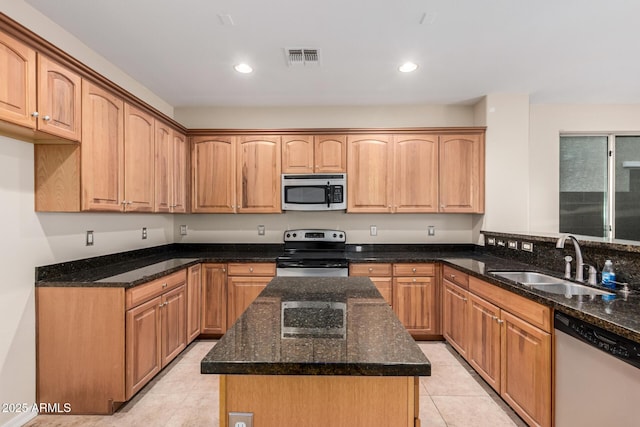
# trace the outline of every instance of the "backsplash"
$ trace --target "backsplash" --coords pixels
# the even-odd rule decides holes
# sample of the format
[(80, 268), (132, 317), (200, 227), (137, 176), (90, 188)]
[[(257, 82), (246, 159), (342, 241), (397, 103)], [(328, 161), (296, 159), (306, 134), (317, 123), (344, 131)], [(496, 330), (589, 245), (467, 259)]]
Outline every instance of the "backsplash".
[[(564, 274), (565, 264), (564, 258), (567, 254), (572, 257), (572, 277), (575, 277), (575, 253), (572, 241), (567, 241), (564, 249), (556, 249), (557, 237), (551, 237), (481, 231), (484, 236), (485, 251), (489, 254), (530, 264), (542, 268)], [(635, 288), (640, 288), (640, 246), (582, 240), (578, 238), (585, 263), (594, 266), (598, 272), (598, 278), (600, 282), (600, 274), (606, 260), (611, 259), (619, 282), (627, 282)], [(532, 245), (532, 253), (523, 249), (523, 243)]]

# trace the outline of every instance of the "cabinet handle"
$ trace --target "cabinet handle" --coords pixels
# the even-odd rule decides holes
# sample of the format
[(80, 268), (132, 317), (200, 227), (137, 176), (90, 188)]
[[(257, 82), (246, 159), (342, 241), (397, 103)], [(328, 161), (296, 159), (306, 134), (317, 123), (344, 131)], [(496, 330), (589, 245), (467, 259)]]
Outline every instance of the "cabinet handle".
[(412, 268), (412, 272), (415, 273), (417, 271), (416, 268)]
[(254, 271), (253, 267), (250, 267), (249, 270), (249, 272), (253, 272)]
[(453, 274), (450, 275), (451, 279), (455, 279), (456, 276)]
[(40, 115), (39, 114), (37, 111), (32, 113), (31, 114), (32, 117), (36, 118)]
[(222, 268), (222, 272), (226, 272), (226, 268)]
[(49, 121), (51, 120), (50, 116), (46, 115), (43, 117), (44, 122), (45, 121)]
[(162, 288), (166, 288), (168, 286), (167, 283), (163, 283), (162, 286)]
[(164, 305), (162, 302), (159, 306), (159, 308), (162, 308)]
[(412, 281), (415, 282), (418, 280), (414, 278), (413, 277)]
[(468, 299), (464, 297), (463, 296), (462, 301), (466, 303), (468, 300)]
[(368, 270), (370, 273), (373, 272), (373, 268), (369, 267)]

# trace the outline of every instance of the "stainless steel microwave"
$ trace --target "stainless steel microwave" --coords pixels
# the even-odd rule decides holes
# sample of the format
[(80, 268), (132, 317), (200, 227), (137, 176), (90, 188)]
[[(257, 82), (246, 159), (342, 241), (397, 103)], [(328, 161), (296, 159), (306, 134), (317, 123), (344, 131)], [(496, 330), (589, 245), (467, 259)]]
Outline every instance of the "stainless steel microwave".
[(282, 210), (316, 211), (329, 210), (346, 210), (347, 205), (346, 202), (346, 174), (342, 173), (334, 174), (283, 174), (281, 182), (282, 184)]

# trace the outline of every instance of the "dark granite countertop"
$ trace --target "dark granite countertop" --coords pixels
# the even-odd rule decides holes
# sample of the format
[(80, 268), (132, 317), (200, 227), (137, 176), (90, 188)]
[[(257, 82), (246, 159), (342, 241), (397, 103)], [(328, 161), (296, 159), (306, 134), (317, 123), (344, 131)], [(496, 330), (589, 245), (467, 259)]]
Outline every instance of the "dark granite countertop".
[(370, 280), (365, 277), (335, 278), (309, 278), (275, 277), (201, 362), (201, 373), (208, 374), (288, 375), (428, 376), (432, 366)]
[[(617, 291), (615, 299), (604, 300), (599, 297), (592, 299), (579, 296), (568, 298), (528, 288), (511, 281), (491, 275), (491, 271), (518, 270), (538, 271), (560, 277), (558, 272), (550, 271), (522, 262), (486, 254), (481, 247), (470, 245), (364, 245), (359, 253), (350, 244), (347, 256), (350, 262), (443, 262), (481, 279), (555, 309), (586, 321), (604, 329), (640, 343), (640, 292), (636, 287), (627, 296)], [(282, 245), (245, 245), (173, 244), (160, 247), (122, 253), (36, 268), (36, 286), (132, 287), (200, 262), (273, 262), (283, 249)]]

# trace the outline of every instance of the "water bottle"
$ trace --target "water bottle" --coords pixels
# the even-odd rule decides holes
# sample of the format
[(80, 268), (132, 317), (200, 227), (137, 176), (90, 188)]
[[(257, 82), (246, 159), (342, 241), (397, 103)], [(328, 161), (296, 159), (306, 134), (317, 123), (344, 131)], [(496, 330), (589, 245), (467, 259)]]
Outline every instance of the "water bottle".
[(616, 277), (611, 260), (606, 260), (604, 266), (602, 270), (602, 285), (608, 288), (615, 289), (615, 283)]

